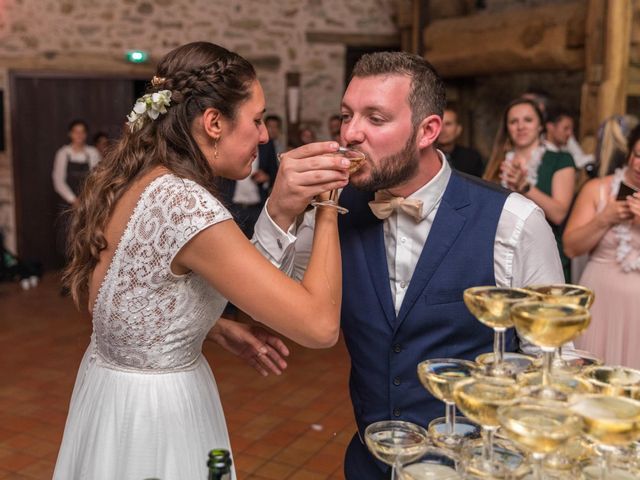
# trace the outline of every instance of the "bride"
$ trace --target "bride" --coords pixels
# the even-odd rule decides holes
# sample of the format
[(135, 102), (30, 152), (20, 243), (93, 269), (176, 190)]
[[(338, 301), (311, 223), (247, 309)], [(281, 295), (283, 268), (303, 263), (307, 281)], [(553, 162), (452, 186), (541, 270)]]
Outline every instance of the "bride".
[[(91, 175), (80, 198), (72, 229), (72, 259), (65, 276), (75, 301), (87, 297), (93, 323), (93, 336), (78, 373), (53, 479), (140, 480), (147, 478), (198, 480), (206, 477), (207, 451), (215, 447), (230, 448), (225, 419), (213, 376), (201, 352), (202, 344), (228, 300), (259, 321), (304, 346), (315, 348), (332, 346), (338, 338), (341, 295), (340, 255), (335, 210), (318, 208), (312, 257), (304, 279), (298, 284), (270, 264), (244, 236), (217, 197), (214, 185), (217, 176), (238, 180), (249, 175), (258, 144), (268, 141), (262, 118), (266, 107), (263, 92), (252, 65), (236, 54), (211, 43), (199, 42), (178, 47), (161, 61), (147, 94), (139, 99), (129, 117), (129, 128), (117, 146)], [(307, 185), (319, 191), (347, 185), (347, 163), (327, 154), (337, 151), (337, 142), (309, 144), (287, 154), (295, 158), (310, 158), (332, 171), (334, 177), (310, 178)]]

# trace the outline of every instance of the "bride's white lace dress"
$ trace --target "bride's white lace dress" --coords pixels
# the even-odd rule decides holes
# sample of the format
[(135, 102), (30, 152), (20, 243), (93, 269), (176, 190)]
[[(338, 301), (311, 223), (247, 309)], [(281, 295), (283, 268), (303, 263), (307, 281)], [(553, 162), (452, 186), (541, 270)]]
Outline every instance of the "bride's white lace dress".
[(199, 232), (214, 224), (231, 218), (229, 212), (208, 192), (196, 183), (168, 174), (154, 179), (142, 193), (123, 234), (96, 298), (93, 310), (93, 336), (80, 366), (72, 397), (63, 439), (54, 474), (55, 480), (142, 480), (148, 478), (167, 480), (201, 480), (207, 477), (207, 451), (216, 447), (230, 448), (223, 412), (213, 375), (201, 352), (205, 336), (225, 307), (226, 299), (196, 274), (176, 275), (169, 269), (172, 260), (182, 247)]

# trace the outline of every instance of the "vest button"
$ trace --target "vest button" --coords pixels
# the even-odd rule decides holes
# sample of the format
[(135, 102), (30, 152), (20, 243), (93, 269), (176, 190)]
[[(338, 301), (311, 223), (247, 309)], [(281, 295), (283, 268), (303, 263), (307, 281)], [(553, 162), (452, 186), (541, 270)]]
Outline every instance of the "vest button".
[(400, 379), (396, 377), (396, 378), (393, 379), (393, 383), (395, 386), (399, 386), (401, 383)]
[(396, 417), (400, 417), (401, 414), (400, 409), (396, 408), (393, 411), (393, 415)]
[(402, 350), (402, 348), (400, 344), (395, 344), (393, 347), (393, 351), (396, 353), (400, 353)]

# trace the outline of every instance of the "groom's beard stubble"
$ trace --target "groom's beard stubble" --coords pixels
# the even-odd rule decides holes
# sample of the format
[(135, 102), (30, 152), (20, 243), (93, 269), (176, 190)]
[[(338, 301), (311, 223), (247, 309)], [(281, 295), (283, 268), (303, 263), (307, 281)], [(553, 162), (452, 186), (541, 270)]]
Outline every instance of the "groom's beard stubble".
[(381, 158), (376, 165), (369, 161), (370, 171), (367, 177), (360, 178), (356, 175), (349, 182), (356, 188), (360, 190), (372, 192), (383, 190), (395, 187), (404, 183), (414, 176), (417, 171), (419, 163), (419, 155), (415, 145), (418, 129), (414, 128), (412, 134), (401, 151), (394, 154)]

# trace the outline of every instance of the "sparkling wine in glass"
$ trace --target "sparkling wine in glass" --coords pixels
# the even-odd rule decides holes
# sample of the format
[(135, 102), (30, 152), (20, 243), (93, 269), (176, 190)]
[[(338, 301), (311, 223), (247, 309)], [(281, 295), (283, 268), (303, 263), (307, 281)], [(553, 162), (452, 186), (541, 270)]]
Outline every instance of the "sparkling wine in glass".
[(568, 440), (579, 436), (581, 432), (582, 422), (580, 417), (567, 408), (553, 407), (545, 404), (527, 403), (521, 403), (498, 409), (498, 418), (504, 432), (510, 440), (514, 441), (519, 447), (528, 452), (533, 460), (533, 474), (530, 478), (534, 480), (541, 480), (545, 478), (543, 472), (543, 463), (546, 456), (562, 447)]
[(530, 391), (529, 395), (540, 398), (563, 401), (567, 399), (566, 394), (551, 387), (551, 366), (555, 349), (567, 342), (573, 340), (588, 327), (591, 317), (586, 307), (574, 305), (553, 304), (536, 301), (523, 303), (515, 306), (511, 312), (513, 321), (520, 336), (541, 348), (544, 358), (542, 380), (542, 386), (534, 391)]
[[(574, 394), (595, 393), (595, 387), (585, 379), (579, 376), (575, 376), (563, 374), (554, 374), (551, 379), (550, 387), (568, 397)], [(535, 393), (543, 386), (543, 372), (539, 371), (532, 371), (518, 374), (517, 379), (518, 383), (521, 388), (521, 396), (526, 397), (531, 392)]]
[(455, 456), (450, 452), (434, 447), (428, 447), (424, 454), (419, 458), (403, 463), (397, 465), (397, 478), (400, 480), (461, 480), (462, 477), (457, 473), (457, 462)]
[(458, 448), (464, 438), (478, 437), (480, 432), (478, 426), (464, 417), (456, 417), (456, 410), (453, 390), (456, 384), (465, 378), (469, 378), (476, 369), (476, 365), (472, 362), (458, 359), (432, 359), (418, 363), (418, 376), (422, 384), (434, 397), (445, 403), (445, 417), (436, 418), (428, 425), (428, 430), (434, 443), (440, 447), (452, 449)]
[(595, 443), (602, 460), (599, 464), (590, 464), (583, 469), (583, 477), (588, 478), (629, 478), (623, 470), (611, 467), (611, 454), (621, 447), (626, 447), (640, 439), (640, 401), (635, 400), (624, 397), (618, 397), (601, 394), (590, 394), (588, 395), (578, 395), (571, 397), (569, 408), (583, 419), (583, 431), (586, 436)]
[[(329, 155), (341, 156), (350, 160), (349, 174), (353, 174), (360, 168), (366, 157), (364, 153), (356, 149), (345, 147), (341, 147), (334, 153)], [(348, 213), (348, 210), (338, 204), (338, 199), (339, 191), (334, 189), (329, 192), (329, 198), (326, 200), (312, 202), (312, 206), (326, 206), (337, 209), (339, 213), (343, 214)]]
[(607, 366), (606, 365), (586, 367), (580, 375), (593, 385), (598, 393), (615, 396), (623, 396), (638, 400), (640, 400), (640, 370), (630, 368), (621, 366)]
[[(590, 309), (595, 299), (595, 295), (594, 291), (584, 286), (571, 284), (551, 284), (549, 285), (537, 285), (526, 287), (527, 290), (533, 291), (541, 295), (546, 303), (551, 303), (577, 305)], [(572, 367), (563, 359), (562, 352), (562, 345), (556, 351), (557, 355), (554, 357), (553, 370), (561, 370), (571, 374)]]
[(370, 452), (379, 460), (392, 467), (392, 479), (396, 479), (395, 468), (396, 464), (403, 463), (414, 460), (422, 456), (426, 450), (429, 444), (427, 431), (423, 428), (410, 422), (395, 420), (384, 421), (376, 422), (366, 427), (364, 434), (364, 440)]
[(494, 449), (494, 435), (500, 424), (497, 415), (498, 408), (509, 406), (515, 402), (518, 389), (516, 382), (508, 377), (482, 376), (478, 375), (461, 381), (454, 386), (454, 398), (457, 406), (468, 418), (482, 426), (483, 453), (481, 457), (475, 457), (470, 460), (467, 470), (482, 476), (503, 478), (507, 473), (503, 462), (496, 461)]
[[(534, 367), (536, 358), (529, 355), (513, 352), (505, 352), (503, 358), (503, 362), (508, 365), (509, 371), (517, 375)], [(493, 352), (489, 352), (478, 355), (475, 359), (476, 363), (485, 367), (489, 367), (495, 363), (495, 356)]]
[(540, 298), (533, 292), (522, 289), (505, 288), (489, 286), (483, 286), (466, 289), (463, 296), (465, 304), (472, 314), (482, 323), (494, 329), (494, 355), (495, 363), (487, 370), (488, 374), (496, 376), (515, 375), (514, 369), (504, 362), (505, 348), (505, 330), (513, 326), (511, 318), (511, 308), (521, 302), (535, 300)]

